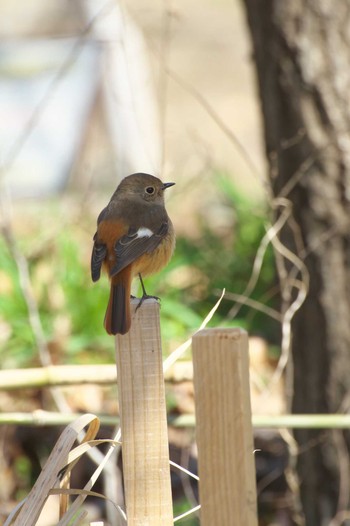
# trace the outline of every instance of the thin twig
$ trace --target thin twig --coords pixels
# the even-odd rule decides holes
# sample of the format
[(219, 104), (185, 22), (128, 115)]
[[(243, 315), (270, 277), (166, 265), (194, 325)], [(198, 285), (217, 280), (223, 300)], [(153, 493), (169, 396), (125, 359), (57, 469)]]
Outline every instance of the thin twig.
[[(261, 241), (254, 260), (252, 272), (247, 285), (241, 296), (245, 297), (248, 299), (253, 291), (258, 281), (266, 251), (271, 241), (280, 231), (287, 221), (290, 214), (290, 208), (286, 207), (277, 220), (267, 231)], [(232, 319), (237, 316), (238, 313), (244, 303), (241, 301), (239, 305), (235, 305), (229, 310), (228, 317)]]
[(239, 304), (248, 306), (255, 310), (263, 313), (275, 320), (280, 322), (282, 321), (282, 317), (281, 313), (274, 309), (265, 305), (261, 302), (253, 299), (243, 294), (238, 294), (230, 292), (226, 292), (225, 299), (234, 301)]
[(253, 175), (257, 178), (264, 188), (267, 189), (267, 182), (262, 178), (260, 170), (256, 166), (247, 150), (234, 133), (221, 118), (212, 106), (198, 90), (192, 85), (186, 81), (177, 73), (168, 67), (165, 72), (183, 89), (194, 98), (223, 132), (230, 140), (237, 150)]
[(344, 436), (342, 432), (338, 430), (333, 430), (332, 432), (333, 438), (336, 448), (338, 458), (339, 472), (339, 486), (337, 510), (336, 517), (331, 521), (330, 526), (334, 526), (333, 524), (333, 520), (341, 516), (341, 514), (347, 511), (349, 506), (350, 482), (349, 478), (350, 466), (349, 452), (347, 446)]
[[(24, 255), (19, 248), (14, 235), (11, 222), (11, 207), (5, 200), (6, 193), (2, 193), (0, 197), (0, 210), (1, 218), (0, 226), (3, 237), (17, 267), (21, 290), (27, 307), (29, 322), (31, 327), (38, 351), (39, 358), (42, 365), (47, 366), (53, 365), (43, 329), (40, 316), (38, 305), (34, 295), (29, 272), (28, 262)], [(70, 408), (60, 390), (51, 387), (50, 392), (56, 404), (60, 411), (70, 412)]]

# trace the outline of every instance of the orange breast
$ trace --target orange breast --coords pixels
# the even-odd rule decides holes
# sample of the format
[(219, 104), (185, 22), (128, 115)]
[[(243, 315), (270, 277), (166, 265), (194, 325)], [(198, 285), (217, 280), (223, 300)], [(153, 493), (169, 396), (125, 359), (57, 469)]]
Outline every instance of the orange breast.
[[(173, 253), (175, 246), (175, 235), (171, 222), (168, 233), (152, 253), (146, 253), (139, 257), (131, 264), (132, 268), (132, 275), (134, 276), (140, 273), (144, 276), (156, 273), (164, 267), (169, 261)], [(117, 241), (128, 232), (128, 227), (120, 221), (116, 222), (110, 221), (101, 221), (98, 227), (98, 240), (106, 245), (107, 249), (107, 255), (104, 264), (108, 273), (115, 265), (116, 261), (116, 257), (114, 248)]]
[(171, 258), (174, 251), (175, 245), (175, 236), (172, 228), (153, 252), (149, 254), (148, 253), (144, 254), (134, 261), (132, 265), (132, 271), (134, 276), (139, 273), (143, 276), (150, 275), (156, 273), (162, 269), (168, 263)]

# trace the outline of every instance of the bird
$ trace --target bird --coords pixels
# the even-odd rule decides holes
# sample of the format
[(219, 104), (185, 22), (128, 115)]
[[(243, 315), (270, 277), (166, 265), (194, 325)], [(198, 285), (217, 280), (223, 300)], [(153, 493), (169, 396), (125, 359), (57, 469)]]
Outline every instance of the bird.
[(93, 282), (99, 281), (102, 267), (107, 273), (110, 280), (110, 292), (108, 304), (104, 320), (104, 326), (108, 334), (125, 334), (130, 330), (131, 322), (130, 302), (131, 284), (134, 277), (139, 276), (143, 292), (138, 308), (146, 297), (150, 297), (146, 293), (142, 277), (156, 273), (166, 266), (173, 254), (175, 246), (175, 232), (171, 221), (165, 209), (164, 196), (164, 191), (175, 184), (174, 182), (163, 183), (159, 178), (149, 174), (141, 173), (136, 173), (123, 178), (107, 205), (100, 213), (97, 220), (97, 230), (93, 237), (93, 246), (91, 258), (91, 277)]

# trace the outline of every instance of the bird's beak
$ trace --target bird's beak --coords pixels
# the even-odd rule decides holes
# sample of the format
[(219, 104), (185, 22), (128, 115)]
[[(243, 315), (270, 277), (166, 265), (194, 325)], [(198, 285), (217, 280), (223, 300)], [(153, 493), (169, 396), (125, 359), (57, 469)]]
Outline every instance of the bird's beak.
[(163, 183), (162, 189), (165, 190), (165, 189), (170, 187), (176, 184), (173, 182), (169, 182), (167, 183)]

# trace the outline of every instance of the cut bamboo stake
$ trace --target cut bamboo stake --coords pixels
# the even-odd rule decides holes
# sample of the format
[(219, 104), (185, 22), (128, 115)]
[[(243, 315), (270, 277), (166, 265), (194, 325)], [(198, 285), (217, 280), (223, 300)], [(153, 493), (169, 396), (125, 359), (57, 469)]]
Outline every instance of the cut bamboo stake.
[(257, 526), (256, 489), (249, 384), (248, 343), (247, 333), (239, 329), (206, 329), (197, 333), (193, 338), (194, 381), (196, 410), (196, 430), (200, 483), (199, 487), (201, 507), (201, 526), (211, 526), (215, 524), (222, 526)]
[(172, 500), (171, 491), (164, 380), (162, 368), (162, 359), (159, 317), (159, 304), (153, 299), (145, 300), (140, 308), (135, 313), (139, 300), (132, 300), (133, 319), (129, 334), (116, 336), (116, 344), (119, 408), (121, 422), (123, 467), (127, 520), (128, 526), (169, 526), (173, 524)]

